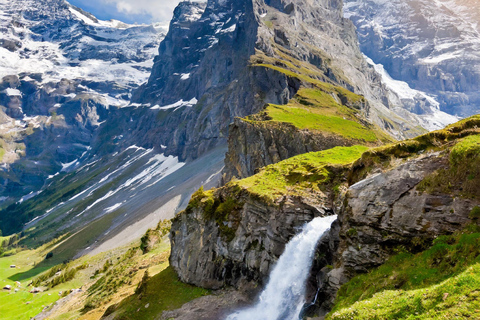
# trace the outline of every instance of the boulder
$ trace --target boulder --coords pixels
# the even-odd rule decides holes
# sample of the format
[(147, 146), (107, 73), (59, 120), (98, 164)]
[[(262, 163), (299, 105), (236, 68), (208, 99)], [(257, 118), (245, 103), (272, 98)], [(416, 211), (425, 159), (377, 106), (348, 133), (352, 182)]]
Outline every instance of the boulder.
[(28, 292), (36, 294), (34, 293), (40, 293), (41, 291), (42, 290), (38, 288), (34, 288)]

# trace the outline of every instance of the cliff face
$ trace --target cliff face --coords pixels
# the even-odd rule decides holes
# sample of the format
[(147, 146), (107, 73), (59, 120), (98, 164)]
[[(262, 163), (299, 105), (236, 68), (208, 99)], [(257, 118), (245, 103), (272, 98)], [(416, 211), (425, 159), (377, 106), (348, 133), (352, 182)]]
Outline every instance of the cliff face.
[(229, 124), (236, 118), (258, 113), (266, 104), (286, 104), (302, 86), (311, 86), (312, 79), (345, 88), (365, 97), (370, 103), (362, 111), (365, 117), (399, 137), (417, 134), (414, 116), (405, 113), (400, 116), (389, 109), (388, 94), (377, 78), (377, 74), (365, 61), (359, 50), (353, 24), (342, 17), (342, 1), (265, 1), (261, 0), (221, 1), (209, 0), (206, 5), (192, 2), (182, 2), (176, 10), (168, 33), (161, 45), (149, 81), (134, 93), (133, 104), (153, 109), (151, 118), (139, 118), (139, 123), (132, 129), (137, 136), (149, 134), (157, 137), (144, 142), (153, 145), (165, 145), (167, 153), (179, 155), (181, 159), (195, 158), (215, 146), (226, 142)]
[(354, 144), (354, 141), (345, 139), (340, 136), (326, 134), (319, 132), (313, 132), (309, 130), (300, 130), (292, 124), (286, 123), (256, 123), (238, 118), (231, 124), (228, 142), (229, 148), (226, 156), (224, 174), (223, 178), (225, 182), (230, 181), (232, 177), (245, 178), (254, 174), (261, 168), (304, 153), (323, 150), (332, 148), (336, 146), (349, 146)]
[[(224, 220), (210, 218), (207, 211), (202, 207), (187, 209), (186, 213), (179, 216), (174, 220), (171, 239), (173, 248), (170, 261), (182, 280), (199, 286), (218, 289), (228, 285), (238, 287), (253, 283), (263, 283), (268, 277), (271, 268), (283, 251), (286, 244), (306, 222), (310, 221), (315, 217), (325, 215), (332, 211), (331, 204), (323, 197), (315, 200), (315, 205), (302, 199), (287, 197), (283, 199), (276, 205), (265, 203), (243, 192), (233, 198), (231, 193), (223, 190), (216, 194), (215, 200), (225, 204), (219, 209), (232, 210), (227, 212)], [(223, 213), (216, 212), (217, 217)]]
[[(438, 235), (451, 234), (472, 222), (471, 210), (480, 203), (478, 191), (474, 188), (479, 170), (476, 160), (478, 155), (479, 117), (474, 117), (442, 130), (396, 144), (372, 149), (363, 154), (353, 152), (355, 147), (339, 148), (294, 157), (263, 169), (252, 177), (231, 183), (214, 191), (199, 191), (192, 200), (188, 209), (176, 218), (171, 232), (172, 248), (171, 264), (184, 281), (207, 287), (216, 288), (231, 285), (241, 288), (247, 284), (263, 284), (272, 266), (299, 226), (319, 215), (338, 214), (338, 220), (327, 237), (320, 242), (309, 284), (308, 299), (318, 293), (316, 312), (324, 313), (331, 309), (338, 288), (356, 274), (365, 272), (383, 263), (400, 248), (413, 252), (424, 250)], [(343, 163), (334, 163), (340, 158), (345, 159)], [(323, 161), (332, 163), (320, 165)]]
[[(160, 47), (149, 81), (134, 94), (133, 102), (159, 107), (157, 122), (152, 122), (149, 118), (141, 120), (140, 133), (152, 131), (157, 138), (153, 143), (167, 145), (167, 152), (178, 154), (183, 158), (194, 158), (215, 146), (225, 142), (227, 134), (227, 125), (234, 116), (242, 116), (256, 112), (263, 103), (260, 99), (254, 99), (265, 89), (275, 101), (277, 95), (282, 95), (283, 90), (288, 87), (284, 79), (272, 77), (271, 72), (253, 72), (247, 68), (249, 58), (254, 52), (258, 25), (252, 1), (208, 1), (207, 5), (190, 2), (181, 3), (176, 10), (170, 26), (170, 30)], [(274, 83), (271, 87), (262, 86), (261, 83)]]
[[(315, 217), (333, 214), (341, 204), (335, 194), (333, 186), (345, 184), (346, 164), (358, 158), (367, 147), (356, 146), (354, 147), (338, 147), (334, 149), (296, 157), (265, 168), (256, 175), (246, 179), (228, 183), (225, 187), (204, 192), (202, 188), (195, 194), (186, 210), (174, 219), (171, 235), (172, 253), (169, 261), (183, 281), (206, 287), (219, 288), (229, 284), (238, 287), (249, 284), (262, 283), (266, 280), (273, 264), (282, 253), (286, 244), (306, 222), (311, 220)], [(328, 253), (329, 259), (323, 259), (322, 267), (332, 262), (331, 257)]]

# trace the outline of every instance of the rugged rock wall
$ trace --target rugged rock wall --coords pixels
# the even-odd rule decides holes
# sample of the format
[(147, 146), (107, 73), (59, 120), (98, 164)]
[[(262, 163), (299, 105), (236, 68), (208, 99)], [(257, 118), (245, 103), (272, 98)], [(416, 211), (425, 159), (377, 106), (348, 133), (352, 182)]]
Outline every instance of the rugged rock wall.
[(137, 136), (152, 134), (157, 139), (144, 142), (157, 146), (166, 145), (166, 152), (178, 155), (183, 159), (194, 159), (214, 146), (225, 143), (228, 135), (228, 126), (235, 117), (243, 117), (258, 112), (267, 103), (286, 104), (299, 89), (299, 81), (295, 77), (262, 65), (266, 63), (279, 67), (284, 67), (293, 61), (315, 67), (319, 72), (315, 74), (306, 74), (319, 80), (339, 85), (364, 96), (371, 101), (372, 110), (364, 110), (365, 116), (381, 126), (391, 128), (391, 133), (399, 137), (410, 134), (404, 132), (414, 128), (415, 119), (404, 120), (387, 108), (389, 104), (386, 89), (381, 85), (375, 72), (365, 61), (359, 49), (353, 24), (342, 16), (342, 1), (308, 1), (302, 0), (288, 1), (238, 0), (219, 1), (209, 0), (206, 5), (192, 2), (182, 2), (176, 10), (168, 34), (162, 43), (149, 81), (134, 94), (132, 101), (140, 106), (154, 107), (151, 117), (141, 118), (132, 129)]
[(226, 156), (224, 174), (223, 178), (224, 182), (228, 182), (234, 177), (241, 179), (253, 175), (258, 169), (304, 153), (329, 149), (338, 146), (347, 146), (354, 145), (355, 141), (344, 138), (340, 136), (318, 132), (314, 132), (307, 130), (300, 130), (291, 124), (285, 123), (278, 123), (252, 122), (243, 119), (237, 118), (230, 127), (228, 143), (229, 148)]
[[(273, 264), (282, 253), (286, 244), (298, 231), (304, 224), (316, 217), (333, 213), (332, 205), (326, 195), (318, 194), (309, 199), (290, 197), (285, 197), (275, 204), (263, 201), (243, 191), (235, 191), (222, 188), (215, 195), (215, 200), (206, 200), (201, 194), (194, 195), (194, 201), (207, 202), (207, 207), (202, 205), (191, 206), (183, 213), (176, 217), (173, 223), (171, 235), (172, 249), (170, 262), (177, 272), (182, 281), (209, 288), (221, 288), (227, 286), (241, 287), (265, 282)], [(216, 217), (211, 217), (212, 207), (208, 207), (208, 201), (212, 201)], [(218, 209), (220, 202), (226, 207)]]

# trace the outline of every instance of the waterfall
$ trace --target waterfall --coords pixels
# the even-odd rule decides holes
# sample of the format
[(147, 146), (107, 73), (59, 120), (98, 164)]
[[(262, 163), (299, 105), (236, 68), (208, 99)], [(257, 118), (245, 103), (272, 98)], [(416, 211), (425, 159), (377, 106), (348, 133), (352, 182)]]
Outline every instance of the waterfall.
[(316, 218), (309, 223), (305, 225), (301, 233), (297, 235), (287, 244), (284, 252), (271, 272), (269, 282), (261, 294), (258, 302), (254, 307), (247, 309), (238, 311), (228, 316), (225, 320), (298, 320), (303, 307), (305, 303), (305, 285), (310, 272), (314, 253), (317, 243), (323, 234), (328, 231), (332, 223), (336, 220), (337, 216), (329, 216), (322, 218)]

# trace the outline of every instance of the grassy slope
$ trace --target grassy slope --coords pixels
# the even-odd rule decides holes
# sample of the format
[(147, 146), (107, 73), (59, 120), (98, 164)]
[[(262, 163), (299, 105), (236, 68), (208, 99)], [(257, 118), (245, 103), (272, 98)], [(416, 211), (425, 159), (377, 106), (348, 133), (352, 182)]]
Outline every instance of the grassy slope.
[(156, 319), (164, 310), (173, 310), (179, 308), (185, 303), (202, 296), (210, 294), (208, 290), (196, 287), (180, 282), (174, 270), (170, 267), (166, 267), (164, 270), (150, 278), (147, 281), (142, 289), (142, 293), (135, 294), (122, 301), (116, 309), (115, 315), (115, 319), (140, 319), (138, 320)]
[(432, 247), (425, 251), (415, 255), (405, 252), (399, 254), (391, 258), (383, 265), (367, 274), (359, 275), (343, 286), (338, 294), (335, 307), (328, 319), (334, 320), (347, 319), (442, 319), (469, 318), (478, 319), (480, 315), (480, 252), (480, 235), (478, 226), (472, 226), (469, 231), (460, 232), (452, 236), (444, 236), (437, 238)]
[(368, 148), (364, 146), (354, 146), (352, 147), (337, 147), (324, 151), (303, 154), (263, 168), (259, 173), (251, 177), (235, 182), (234, 183), (251, 193), (267, 200), (272, 201), (288, 193), (290, 194), (301, 195), (305, 189), (319, 189), (321, 185), (326, 183), (334, 179), (331, 168), (335, 166), (344, 166), (352, 163), (360, 157)]
[[(34, 264), (39, 264), (43, 259), (48, 250), (48, 246), (43, 246), (35, 250), (30, 250), (22, 251), (14, 255), (0, 258), (0, 284), (2, 288), (6, 285), (12, 285), (12, 292), (4, 290), (0, 291), (0, 309), (1, 319), (6, 320), (29, 319), (39, 313), (43, 308), (59, 299), (59, 292), (81, 286), (80, 281), (75, 281), (55, 287), (55, 289), (40, 293), (34, 294), (28, 292), (32, 288), (26, 286), (37, 273), (28, 273), (34, 268)], [(13, 289), (18, 287), (15, 283), (19, 274), (24, 275), (20, 283), (19, 292), (13, 292)], [(40, 268), (41, 272), (49, 269), (49, 267)], [(17, 265), (15, 269), (10, 268), (10, 265)]]
[[(166, 304), (161, 307), (167, 309), (191, 300), (198, 291), (203, 295), (209, 292), (201, 289), (193, 289), (189, 286), (182, 284), (168, 271), (169, 241), (164, 237), (169, 229), (168, 224), (160, 223), (158, 228), (149, 232), (149, 236), (145, 238), (147, 251), (144, 255), (137, 243), (125, 248), (121, 248), (92, 257), (86, 256), (69, 263), (70, 269), (82, 266), (87, 267), (78, 269), (73, 279), (50, 288), (49, 285), (56, 276), (44, 277), (55, 272), (50, 272), (50, 267), (55, 263), (55, 253), (53, 258), (44, 261), (45, 256), (48, 252), (55, 251), (69, 241), (60, 239), (42, 246), (34, 250), (22, 250), (12, 255), (0, 258), (0, 283), (2, 287), (8, 284), (16, 288), (15, 280), (21, 280), (20, 292), (0, 291), (0, 319), (5, 320), (29, 319), (41, 312), (44, 307), (49, 307), (61, 297), (59, 293), (82, 287), (83, 292), (74, 296), (71, 301), (51, 315), (48, 319), (64, 320), (83, 319), (87, 320), (99, 319), (110, 305), (118, 303), (134, 293), (146, 270), (152, 275), (151, 282), (159, 281), (177, 295), (171, 297), (165, 291), (156, 293), (155, 299), (173, 300), (178, 304)], [(37, 294), (28, 293), (32, 288), (29, 283), (37, 279), (41, 279), (38, 285), (44, 291)], [(141, 313), (140, 319), (149, 319), (148, 314), (163, 311), (157, 306), (153, 306), (148, 313)], [(151, 291), (155, 291), (156, 284), (149, 286)], [(9, 268), (14, 263), (18, 268)], [(131, 306), (125, 302), (126, 307)], [(10, 250), (13, 254), (16, 250)]]
[(437, 192), (448, 193), (453, 193), (459, 196), (463, 197), (480, 199), (480, 139), (480, 135), (471, 135), (460, 140), (451, 150), (449, 158), (449, 168), (440, 170), (425, 179), (420, 186), (421, 190), (431, 193)]
[[(161, 222), (156, 229), (150, 231), (138, 242), (126, 247), (117, 249), (94, 256), (85, 256), (68, 264), (70, 269), (86, 265), (86, 269), (79, 268), (73, 279), (52, 288), (48, 286), (57, 276), (44, 276), (55, 273), (43, 262), (40, 275), (34, 265), (40, 265), (46, 254), (65, 243), (62, 238), (34, 250), (24, 250), (10, 256), (0, 258), (0, 285), (10, 284), (15, 288), (14, 279), (22, 278), (22, 291), (16, 293), (0, 292), (0, 319), (29, 319), (37, 314), (45, 307), (49, 307), (60, 298), (59, 292), (81, 287), (83, 291), (64, 303), (49, 316), (49, 320), (99, 320), (108, 309), (117, 310), (119, 317), (125, 319), (155, 319), (165, 310), (174, 309), (195, 298), (208, 294), (209, 291), (181, 283), (168, 264), (170, 246), (166, 235), (169, 231), (169, 223)], [(27, 292), (31, 287), (27, 287), (27, 283), (40, 279), (39, 286), (44, 292), (34, 295)], [(136, 292), (146, 270), (150, 276), (140, 291)], [(16, 264), (18, 268), (10, 269), (10, 264)], [(47, 260), (50, 264), (54, 258)]]
[[(478, 318), (480, 314), (480, 305), (478, 301), (480, 294), (480, 227), (474, 225), (454, 235), (438, 237), (430, 249), (415, 255), (404, 251), (391, 258), (383, 265), (367, 274), (358, 275), (342, 287), (338, 294), (337, 301), (329, 319), (435, 319)], [(480, 200), (480, 191), (478, 187), (480, 180), (480, 116), (474, 116), (440, 130), (403, 142), (368, 150), (354, 166), (353, 182), (357, 181), (373, 168), (379, 166), (385, 168), (389, 166), (393, 159), (414, 157), (426, 151), (439, 151), (448, 159), (448, 166), (426, 177), (417, 188), (418, 192), (441, 193), (449, 193), (461, 197)], [(475, 207), (469, 216), (475, 219), (480, 218), (480, 207)]]
[[(327, 134), (334, 134), (359, 143), (378, 143), (392, 141), (390, 137), (378, 128), (370, 124), (362, 117), (360, 109), (366, 102), (364, 98), (342, 87), (327, 83), (328, 79), (324, 76), (323, 72), (316, 67), (306, 62), (300, 61), (277, 49), (276, 53), (280, 58), (269, 57), (258, 51), (251, 59), (251, 65), (255, 67), (264, 67), (274, 70), (301, 81), (303, 85), (293, 99), (286, 105), (275, 105), (269, 104), (262, 114), (267, 117), (269, 121), (285, 122), (290, 123), (300, 129), (306, 129)], [(247, 117), (247, 121), (258, 120), (258, 117)]]
[(295, 98), (290, 101), (288, 105), (269, 105), (264, 112), (273, 120), (270, 121), (288, 122), (300, 129), (308, 129), (314, 131), (321, 131), (342, 136), (349, 139), (367, 142), (374, 142), (379, 139), (375, 131), (361, 123), (356, 116), (356, 110), (347, 107), (336, 102), (332, 95), (324, 91), (317, 89), (308, 89), (304, 88), (299, 90)]

